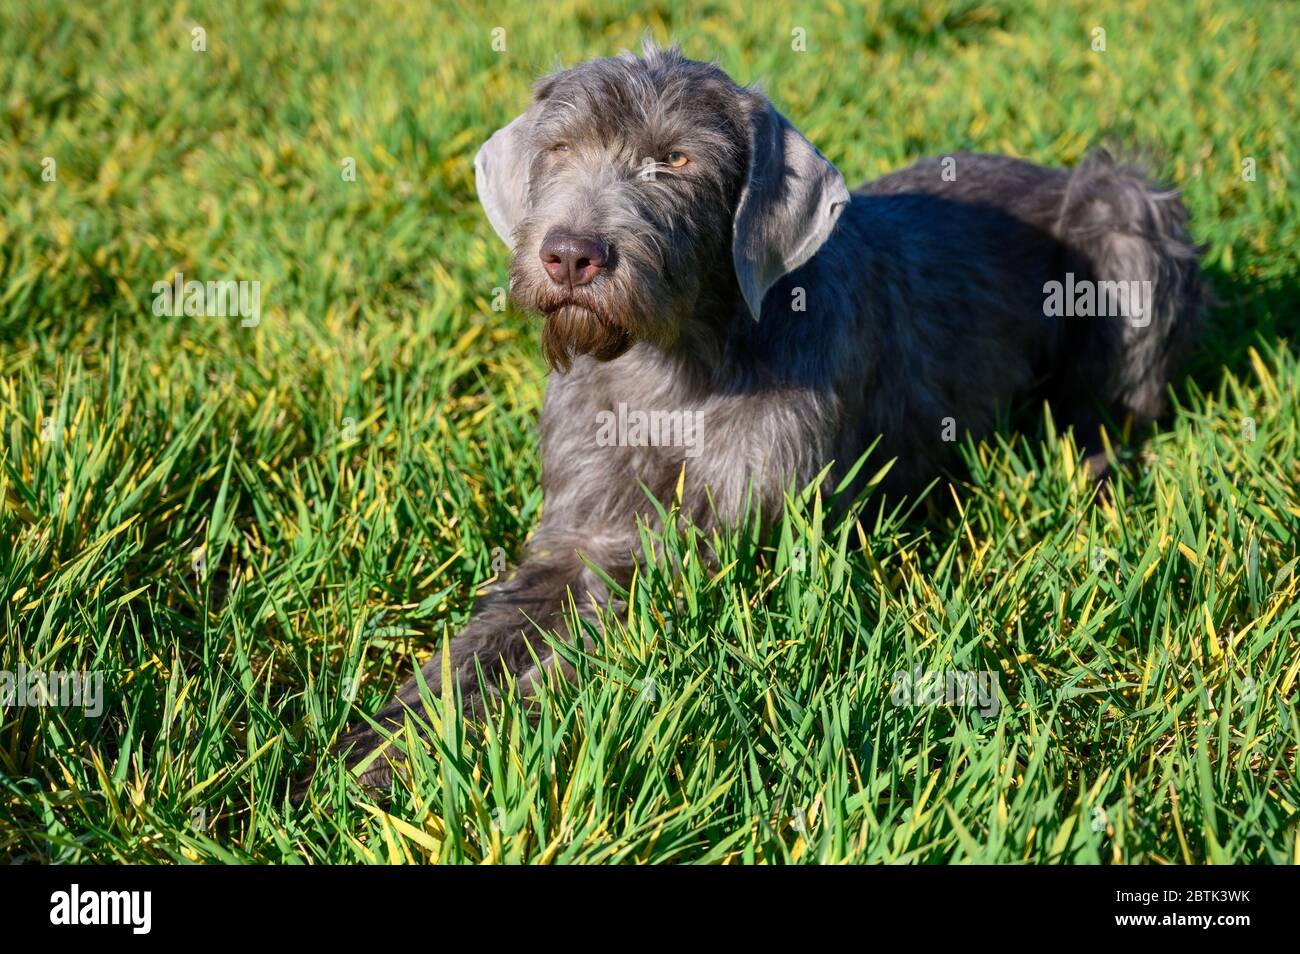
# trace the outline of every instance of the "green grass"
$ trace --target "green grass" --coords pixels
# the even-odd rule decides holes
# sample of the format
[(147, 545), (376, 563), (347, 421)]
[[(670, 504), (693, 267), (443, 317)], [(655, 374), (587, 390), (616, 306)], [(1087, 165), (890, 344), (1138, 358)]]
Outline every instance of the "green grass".
[[(1289, 3), (920, 1), (849, 6), (606, 1), (515, 5), (305, 2), (159, 4), (54, 2), (0, 6), (0, 668), (104, 672), (105, 714), (91, 721), (77, 709), (10, 708), (0, 713), (0, 858), (53, 861), (1292, 862), (1300, 859), (1297, 676), (1300, 666), (1300, 362), (1294, 344), (1300, 298), (1299, 8)], [(966, 450), (970, 469), (920, 521), (820, 522), (816, 499), (792, 499), (775, 539), (646, 539), (653, 565), (633, 582), (625, 616), (605, 619), (577, 683), (551, 687), (534, 725), (509, 706), (476, 741), (433, 700), (439, 739), (388, 804), (378, 805), (326, 760), (305, 806), (289, 807), (285, 795), (345, 724), (375, 707), (462, 622), (499, 549), (513, 562), (541, 507), (533, 423), (545, 388), (534, 325), (490, 306), (507, 258), (475, 202), (470, 161), (479, 143), (524, 108), (529, 81), (554, 65), (637, 45), (646, 28), (766, 89), (853, 183), (929, 154), (976, 148), (1069, 165), (1106, 138), (1157, 148), (1159, 171), (1183, 188), (1219, 303), (1161, 433), (1127, 451), (1112, 501), (1092, 504), (1067, 439), (1050, 428)], [(189, 278), (261, 281), (262, 320), (154, 317), (151, 286), (180, 270)], [(893, 706), (894, 674), (915, 668), (996, 672), (1001, 708), (986, 720), (970, 708)], [(698, 560), (706, 542), (725, 556), (717, 573)], [(807, 53), (790, 50), (792, 28), (807, 30)], [(206, 28), (207, 52), (191, 51), (193, 26)], [(1093, 27), (1106, 28), (1107, 52), (1090, 49)], [(491, 50), (495, 26), (506, 27), (507, 52)]]

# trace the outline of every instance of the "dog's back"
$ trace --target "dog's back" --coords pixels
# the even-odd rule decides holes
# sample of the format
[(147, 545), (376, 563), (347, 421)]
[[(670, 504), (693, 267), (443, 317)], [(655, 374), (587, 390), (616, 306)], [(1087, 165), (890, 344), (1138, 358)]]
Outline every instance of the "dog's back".
[[(842, 224), (846, 247), (867, 247), (863, 282), (871, 288), (879, 361), (869, 387), (898, 396), (889, 414), (914, 421), (910, 430), (899, 420), (869, 422), (897, 438), (885, 452), (919, 464), (899, 472), (897, 487), (913, 487), (944, 454), (934, 435), (939, 422), (951, 418), (957, 430), (982, 434), (1009, 400), (1039, 393), (1054, 400), (1062, 422), (1075, 425), (1080, 442), (1091, 445), (1103, 416), (1144, 424), (1160, 414), (1167, 382), (1198, 321), (1204, 296), (1185, 209), (1175, 193), (1155, 186), (1139, 171), (1098, 152), (1075, 170), (1046, 168), (1005, 156), (966, 154), (924, 160), (856, 189)], [(1087, 290), (1092, 306), (1075, 310), (1078, 290)]]

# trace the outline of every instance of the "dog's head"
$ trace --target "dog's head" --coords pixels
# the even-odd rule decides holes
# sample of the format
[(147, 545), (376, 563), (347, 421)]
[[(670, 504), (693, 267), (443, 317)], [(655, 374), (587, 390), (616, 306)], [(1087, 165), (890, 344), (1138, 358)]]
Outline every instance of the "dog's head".
[(566, 371), (577, 354), (612, 360), (640, 339), (669, 347), (678, 340), (682, 318), (710, 305), (721, 307), (738, 289), (756, 319), (766, 290), (779, 278), (806, 262), (828, 238), (849, 195), (840, 174), (759, 92), (739, 87), (716, 66), (685, 60), (678, 51), (647, 48), (644, 55), (595, 60), (544, 78), (535, 87), (531, 108), (488, 139), (474, 160), (479, 196), (493, 228), (512, 249), (511, 294), (522, 308), (544, 315), (543, 350), (550, 365)]

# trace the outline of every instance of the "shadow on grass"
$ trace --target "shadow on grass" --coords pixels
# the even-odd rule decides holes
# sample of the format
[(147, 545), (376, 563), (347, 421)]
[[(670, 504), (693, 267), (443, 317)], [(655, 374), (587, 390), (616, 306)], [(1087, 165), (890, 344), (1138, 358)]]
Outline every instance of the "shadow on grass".
[(1192, 347), (1182, 371), (1175, 381), (1175, 389), (1181, 392), (1188, 378), (1209, 394), (1217, 391), (1225, 373), (1248, 377), (1253, 374), (1247, 350), (1262, 343), (1270, 347), (1290, 350), (1300, 335), (1300, 275), (1260, 278), (1249, 276), (1242, 269), (1227, 271), (1217, 264), (1203, 267), (1202, 272), (1214, 296), (1200, 338)]

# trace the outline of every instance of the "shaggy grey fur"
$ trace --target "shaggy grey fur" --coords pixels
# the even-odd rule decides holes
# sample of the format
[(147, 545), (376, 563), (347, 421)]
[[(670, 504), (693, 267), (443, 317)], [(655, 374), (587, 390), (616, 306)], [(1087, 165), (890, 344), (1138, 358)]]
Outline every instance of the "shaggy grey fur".
[[(467, 627), (450, 644), (451, 668), (471, 708), (481, 712), (475, 658), (491, 682), (504, 668), (517, 675), (525, 692), (555, 664), (539, 630), (564, 631), (563, 611), (570, 598), (583, 614), (610, 597), (583, 557), (620, 582), (629, 578), (637, 548), (636, 516), (654, 517), (643, 489), (668, 502), (685, 463), (684, 510), (702, 525), (738, 518), (750, 485), (764, 514), (780, 513), (783, 490), (809, 482), (831, 461), (835, 484), (879, 435), (878, 463), (897, 458), (884, 490), (912, 493), (954, 462), (945, 424), (980, 438), (1014, 402), (1048, 397), (1082, 442), (1092, 444), (1103, 416), (1144, 424), (1160, 413), (1167, 380), (1195, 324), (1202, 298), (1196, 255), (1178, 198), (1101, 153), (1069, 172), (990, 154), (928, 159), (848, 193), (840, 174), (758, 91), (738, 87), (717, 67), (687, 60), (678, 51), (647, 48), (645, 55), (596, 60), (540, 80), (528, 111), (489, 139), (475, 161), (480, 197), (491, 223), (512, 251), (511, 289), (518, 306), (543, 317), (543, 350), (553, 369), (540, 424), (545, 512), (516, 573), (480, 600)], [(1079, 281), (1150, 281), (1150, 307), (1112, 317), (1048, 317), (1045, 286), (1069, 274)], [(697, 413), (699, 446), (605, 446), (597, 430), (620, 403), (633, 410)], [(538, 249), (555, 233), (590, 237), (603, 252), (590, 282), (569, 284), (549, 275)], [(376, 718), (386, 728), (421, 710), (418, 676)], [(364, 726), (342, 739), (354, 765), (381, 743), (381, 735)], [(390, 759), (380, 756), (364, 773), (372, 784), (388, 780)], [(435, 696), (442, 687), (437, 653), (422, 674)]]

